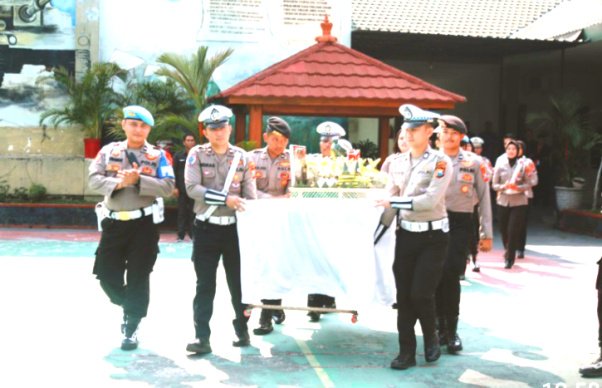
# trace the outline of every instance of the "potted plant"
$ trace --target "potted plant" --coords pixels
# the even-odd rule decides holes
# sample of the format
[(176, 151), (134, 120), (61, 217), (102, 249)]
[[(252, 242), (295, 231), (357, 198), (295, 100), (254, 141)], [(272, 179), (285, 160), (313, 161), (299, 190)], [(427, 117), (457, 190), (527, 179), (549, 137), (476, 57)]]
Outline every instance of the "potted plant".
[(94, 158), (100, 149), (100, 144), (103, 128), (110, 123), (119, 101), (119, 95), (113, 88), (114, 76), (124, 80), (126, 72), (114, 63), (96, 63), (82, 76), (81, 80), (77, 80), (64, 68), (58, 68), (54, 73), (54, 78), (65, 91), (69, 98), (69, 103), (61, 109), (51, 109), (43, 113), (40, 117), (40, 127), (48, 119), (55, 128), (63, 124), (80, 126), (84, 133), (85, 158)]
[(527, 123), (534, 126), (534, 130), (547, 141), (550, 151), (547, 157), (550, 166), (554, 166), (555, 172), (555, 185), (557, 207), (559, 211), (569, 208), (578, 208), (581, 204), (585, 180), (581, 175), (590, 168), (590, 152), (593, 147), (602, 143), (602, 136), (596, 132), (589, 119), (590, 115), (589, 109), (583, 102), (580, 96), (574, 92), (564, 92), (550, 96), (550, 105), (547, 111), (536, 113), (532, 113), (527, 116)]

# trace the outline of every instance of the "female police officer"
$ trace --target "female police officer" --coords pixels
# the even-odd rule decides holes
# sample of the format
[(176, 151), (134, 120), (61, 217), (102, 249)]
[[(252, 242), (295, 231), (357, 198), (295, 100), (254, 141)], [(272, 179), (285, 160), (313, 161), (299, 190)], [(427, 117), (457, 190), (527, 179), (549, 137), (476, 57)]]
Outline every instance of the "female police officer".
[(432, 134), (437, 114), (407, 104), (400, 107), (400, 112), (404, 117), (403, 125), (410, 150), (399, 157), (391, 164), (389, 172), (390, 180), (388, 187), (390, 198), (378, 201), (378, 205), (400, 209), (399, 227), (396, 233), (395, 258), (393, 268), (397, 290), (397, 305), (398, 313), (397, 322), (400, 350), (399, 355), (391, 362), (391, 369), (406, 369), (415, 365), (416, 339), (414, 328), (416, 320), (420, 321), (424, 339), (425, 361), (435, 362), (441, 355), (436, 329), (435, 306), (434, 296), (442, 272), (448, 240), (448, 222), (445, 204), (445, 193), (451, 178), (451, 160), (441, 152), (433, 150), (429, 145), (429, 139)]

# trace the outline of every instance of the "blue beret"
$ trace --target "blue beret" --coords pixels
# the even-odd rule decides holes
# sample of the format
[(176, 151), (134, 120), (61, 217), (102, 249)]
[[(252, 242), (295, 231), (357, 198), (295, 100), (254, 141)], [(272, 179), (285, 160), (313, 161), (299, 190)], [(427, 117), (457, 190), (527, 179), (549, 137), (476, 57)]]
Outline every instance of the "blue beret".
[(123, 111), (124, 119), (128, 119), (139, 120), (147, 124), (152, 127), (154, 124), (154, 120), (152, 114), (145, 108), (141, 106), (135, 105), (131, 105), (124, 108), (123, 107)]
[(404, 104), (399, 107), (399, 113), (403, 116), (404, 120), (403, 126), (406, 128), (413, 128), (421, 125), (427, 123), (436, 126), (436, 120), (439, 116), (439, 114), (430, 111), (424, 110), (416, 106), (409, 104)]
[(202, 122), (205, 127), (211, 129), (220, 128), (227, 124), (232, 116), (232, 111), (228, 108), (224, 106), (220, 105), (213, 105), (206, 108), (199, 114), (198, 119), (199, 122)]

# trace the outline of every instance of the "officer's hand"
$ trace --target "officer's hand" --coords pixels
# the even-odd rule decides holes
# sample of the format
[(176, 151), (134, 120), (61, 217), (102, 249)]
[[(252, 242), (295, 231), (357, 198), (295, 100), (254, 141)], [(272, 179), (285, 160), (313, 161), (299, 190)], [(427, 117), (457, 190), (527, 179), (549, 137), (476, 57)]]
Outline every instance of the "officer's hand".
[(244, 211), (245, 209), (244, 204), (245, 206), (245, 201), (243, 198), (233, 195), (228, 195), (226, 199), (226, 204), (228, 207), (237, 211)]
[(177, 198), (179, 195), (179, 190), (176, 188), (174, 188), (172, 194), (173, 197)]
[(379, 199), (381, 200), (376, 200), (376, 202), (375, 206), (377, 207), (381, 206), (385, 208), (389, 208), (391, 205), (390, 206), (390, 201), (387, 199)]
[(481, 239), (479, 242), (479, 251), (484, 252), (486, 252), (491, 251), (492, 247), (492, 239), (490, 239), (484, 238), (486, 239)]

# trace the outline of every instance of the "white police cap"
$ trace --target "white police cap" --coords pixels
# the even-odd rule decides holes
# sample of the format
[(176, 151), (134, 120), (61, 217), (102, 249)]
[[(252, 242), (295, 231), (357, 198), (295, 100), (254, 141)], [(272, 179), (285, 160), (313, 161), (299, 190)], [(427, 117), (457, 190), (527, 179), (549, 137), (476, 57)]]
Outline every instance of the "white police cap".
[(399, 111), (404, 119), (403, 128), (413, 128), (421, 125), (425, 123), (428, 123), (433, 125), (436, 124), (436, 120), (440, 115), (434, 112), (424, 110), (414, 105), (410, 104), (404, 104), (399, 107)]
[(473, 146), (478, 147), (482, 147), (484, 143), (484, 141), (481, 137), (477, 137), (475, 136), (470, 139)]
[(232, 116), (232, 111), (228, 108), (224, 106), (220, 105), (213, 105), (206, 108), (200, 113), (198, 117), (198, 121), (203, 123), (204, 126), (211, 129), (220, 128), (227, 124), (229, 120)]
[(152, 127), (154, 124), (154, 119), (151, 113), (145, 108), (141, 106), (135, 105), (131, 105), (124, 108), (123, 107), (123, 111), (124, 119), (129, 119), (138, 120), (143, 122)]
[(342, 126), (334, 122), (330, 121), (325, 121), (317, 126), (316, 130), (319, 135), (324, 138), (337, 138), (345, 135), (346, 133)]

